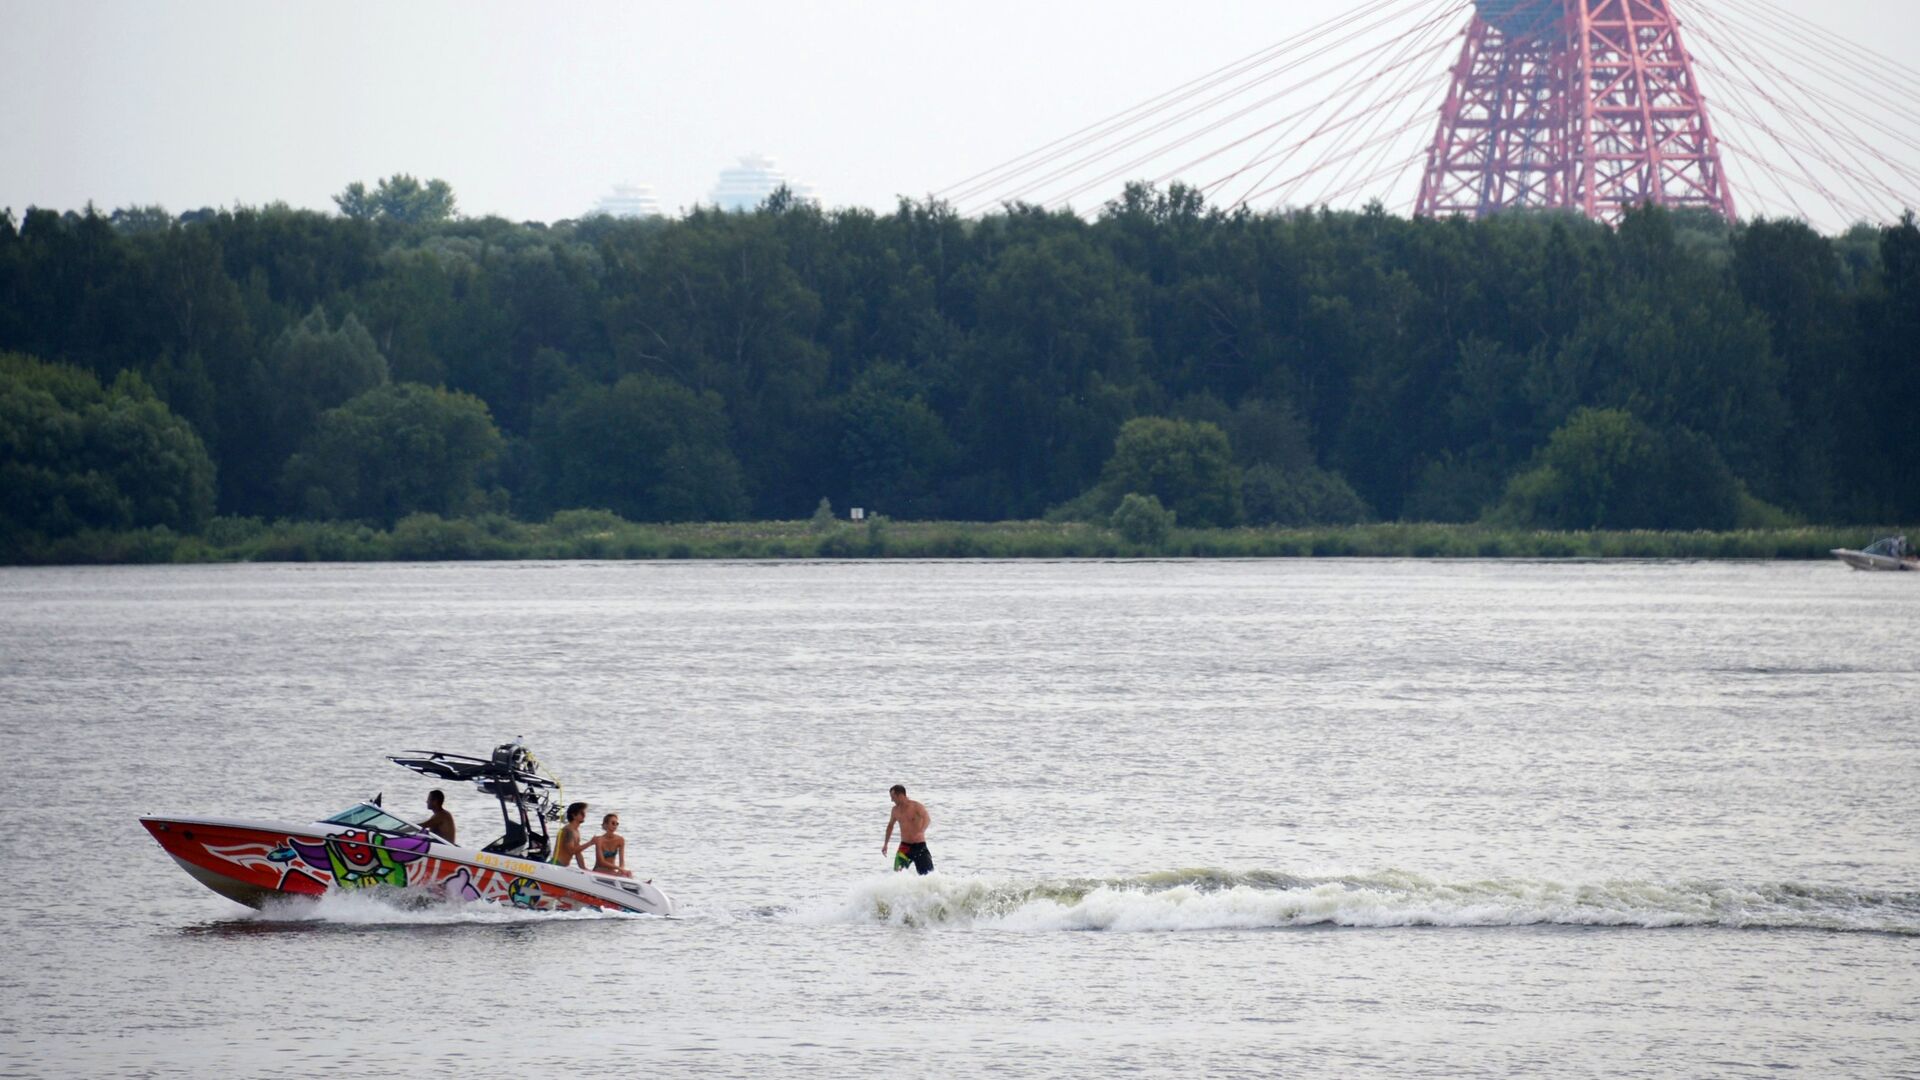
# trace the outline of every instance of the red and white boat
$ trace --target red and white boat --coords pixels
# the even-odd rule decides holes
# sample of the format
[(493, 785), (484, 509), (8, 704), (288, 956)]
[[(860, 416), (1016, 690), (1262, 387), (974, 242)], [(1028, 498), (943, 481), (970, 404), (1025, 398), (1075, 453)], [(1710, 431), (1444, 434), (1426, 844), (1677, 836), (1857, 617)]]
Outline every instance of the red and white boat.
[(391, 757), (391, 761), (432, 778), (473, 784), (500, 801), (504, 834), (481, 850), (460, 846), (382, 809), (378, 796), (316, 823), (296, 823), (222, 818), (142, 817), (141, 823), (188, 874), (222, 896), (257, 909), (274, 896), (319, 896), (333, 890), (384, 888), (411, 890), (415, 895), (454, 902), (484, 900), (527, 910), (554, 911), (594, 909), (656, 915), (674, 914), (674, 900), (648, 882), (552, 863), (547, 822), (559, 820), (558, 785), (517, 741), (498, 747), (488, 759), (422, 751)]

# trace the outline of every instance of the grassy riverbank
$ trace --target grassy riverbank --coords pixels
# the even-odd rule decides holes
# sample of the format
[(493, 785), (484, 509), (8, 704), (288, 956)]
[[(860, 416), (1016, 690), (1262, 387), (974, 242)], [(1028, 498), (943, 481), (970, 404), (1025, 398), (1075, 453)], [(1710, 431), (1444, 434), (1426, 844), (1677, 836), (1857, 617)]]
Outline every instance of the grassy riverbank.
[(540, 524), (496, 516), (464, 520), (414, 514), (388, 531), (350, 523), (217, 518), (202, 535), (186, 536), (161, 528), (124, 532), (95, 532), (7, 551), (5, 561), (16, 564), (136, 564), (259, 561), (318, 562), (424, 560), (633, 559), (1308, 557), (1786, 559), (1824, 558), (1833, 547), (1859, 547), (1898, 528), (1824, 526), (1713, 532), (1596, 531), (1560, 532), (1489, 529), (1482, 526), (1396, 523), (1314, 528), (1175, 529), (1162, 544), (1130, 543), (1112, 529), (1089, 524), (1024, 521), (986, 523), (869, 521), (865, 523), (792, 521), (637, 525), (597, 511), (575, 511)]

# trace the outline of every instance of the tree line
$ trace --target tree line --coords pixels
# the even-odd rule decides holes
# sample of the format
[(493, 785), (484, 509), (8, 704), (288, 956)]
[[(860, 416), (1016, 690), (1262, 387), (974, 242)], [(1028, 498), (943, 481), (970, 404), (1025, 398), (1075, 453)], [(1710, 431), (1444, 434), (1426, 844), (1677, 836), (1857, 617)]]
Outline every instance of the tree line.
[(590, 507), (636, 522), (805, 518), (823, 498), (905, 519), (993, 520), (1113, 515), (1130, 494), (1150, 498), (1182, 525), (1483, 521), (1565, 528), (1719, 528), (1790, 521), (1887, 521), (1920, 518), (1910, 433), (1920, 410), (1920, 231), (1913, 220), (1826, 237), (1793, 220), (1742, 222), (1644, 207), (1610, 228), (1566, 213), (1512, 213), (1479, 221), (1402, 219), (1379, 211), (1222, 212), (1190, 188), (1135, 185), (1092, 218), (1020, 204), (967, 220), (942, 203), (904, 200), (891, 213), (817, 207), (779, 193), (751, 214), (697, 209), (678, 219), (527, 222), (458, 217), (451, 187), (402, 176), (342, 192), (337, 215), (266, 205), (172, 215), (155, 208), (0, 216), (0, 539), (161, 524), (191, 532), (218, 515), (391, 523), (408, 514), (545, 516)]

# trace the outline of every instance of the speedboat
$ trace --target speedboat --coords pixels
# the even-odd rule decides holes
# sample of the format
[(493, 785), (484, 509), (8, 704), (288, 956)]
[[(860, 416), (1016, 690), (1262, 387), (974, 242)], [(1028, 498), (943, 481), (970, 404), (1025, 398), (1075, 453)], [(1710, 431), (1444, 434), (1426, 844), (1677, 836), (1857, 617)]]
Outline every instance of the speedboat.
[(1907, 538), (1903, 535), (1884, 538), (1860, 550), (1840, 548), (1833, 549), (1829, 552), (1856, 570), (1891, 571), (1920, 571), (1920, 558), (1908, 553)]
[(599, 910), (658, 915), (673, 914), (674, 900), (648, 882), (552, 863), (547, 823), (560, 821), (559, 784), (518, 741), (498, 746), (487, 759), (424, 751), (389, 757), (392, 762), (433, 779), (471, 783), (500, 802), (504, 833), (481, 850), (460, 846), (382, 809), (379, 796), (315, 823), (301, 823), (217, 818), (141, 817), (141, 823), (188, 874), (222, 896), (256, 909), (275, 896), (317, 897), (331, 891), (388, 888), (456, 902), (482, 900), (535, 911)]

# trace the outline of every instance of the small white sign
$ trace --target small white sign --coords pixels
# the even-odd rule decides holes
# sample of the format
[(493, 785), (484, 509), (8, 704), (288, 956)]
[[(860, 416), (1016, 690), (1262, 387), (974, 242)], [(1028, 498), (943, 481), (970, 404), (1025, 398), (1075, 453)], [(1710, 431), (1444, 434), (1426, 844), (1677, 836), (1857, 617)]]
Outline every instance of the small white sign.
[(864, 519), (864, 509), (859, 507), (855, 507), (850, 510), (850, 520), (859, 521)]

